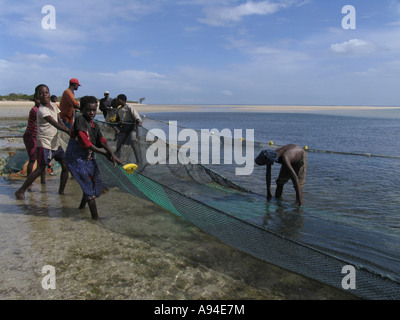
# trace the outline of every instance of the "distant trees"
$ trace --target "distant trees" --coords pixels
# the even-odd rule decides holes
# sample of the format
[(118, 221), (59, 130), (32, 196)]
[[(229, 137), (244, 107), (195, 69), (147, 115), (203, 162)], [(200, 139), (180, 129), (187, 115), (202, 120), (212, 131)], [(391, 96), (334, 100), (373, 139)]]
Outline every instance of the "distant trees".
[[(33, 94), (31, 95), (29, 95), (21, 93), (11, 93), (7, 95), (0, 95), (0, 100), (7, 101), (33, 101)], [(145, 99), (145, 97), (143, 97), (139, 99), (139, 103), (142, 104), (142, 103)], [(80, 101), (80, 98), (76, 98), (76, 100)], [(58, 101), (60, 101), (60, 97), (58, 97)]]
[(33, 101), (33, 94), (31, 95), (24, 94), (22, 93), (11, 93), (9, 94), (4, 96), (0, 95), (0, 100), (13, 101)]

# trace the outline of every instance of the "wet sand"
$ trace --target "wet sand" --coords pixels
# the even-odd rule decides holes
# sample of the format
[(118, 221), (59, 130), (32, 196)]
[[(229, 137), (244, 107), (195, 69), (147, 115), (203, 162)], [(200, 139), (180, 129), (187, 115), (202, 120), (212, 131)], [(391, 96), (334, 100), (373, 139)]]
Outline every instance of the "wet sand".
[[(57, 195), (59, 176), (50, 176), (44, 187), (37, 180), (24, 200), (15, 200), (14, 193), (24, 181), (0, 178), (0, 268), (0, 299), (7, 300), (67, 299), (160, 300), (198, 300), (202, 299), (255, 300), (284, 300), (307, 299), (311, 300), (354, 299), (349, 293), (328, 286), (264, 262), (228, 246), (201, 231), (196, 227), (154, 204), (133, 197), (116, 189), (112, 189), (97, 200), (101, 220), (92, 222), (88, 209), (78, 210), (81, 193), (79, 185), (72, 178), (68, 182), (65, 196)], [(16, 104), (1, 107), (0, 126), (9, 123), (8, 118), (22, 118), (30, 111), (31, 103)], [(44, 290), (41, 284), (43, 278), (42, 269), (44, 265), (53, 265), (56, 271), (56, 289)], [(158, 106), (156, 112), (172, 111), (183, 107)], [(16, 139), (8, 142), (9, 147), (21, 142)], [(139, 110), (151, 106), (139, 106)]]

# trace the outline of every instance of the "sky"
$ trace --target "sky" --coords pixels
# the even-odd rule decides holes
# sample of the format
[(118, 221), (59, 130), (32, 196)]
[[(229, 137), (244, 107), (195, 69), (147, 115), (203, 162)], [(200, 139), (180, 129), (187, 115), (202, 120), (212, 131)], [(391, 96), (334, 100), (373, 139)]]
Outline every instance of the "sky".
[(48, 85), (52, 94), (60, 96), (67, 87), (70, 78), (78, 78), (82, 85), (76, 93), (77, 97), (92, 95), (101, 98), (106, 89), (112, 98), (123, 92), (132, 102), (144, 97), (145, 104), (214, 104), (311, 105), (353, 105), (398, 106), (400, 101), (400, 0), (252, 0), (74, 0), (64, 1), (48, 0), (10, 1), (0, 0), (0, 95), (15, 93), (33, 94), (36, 85), (43, 83)]

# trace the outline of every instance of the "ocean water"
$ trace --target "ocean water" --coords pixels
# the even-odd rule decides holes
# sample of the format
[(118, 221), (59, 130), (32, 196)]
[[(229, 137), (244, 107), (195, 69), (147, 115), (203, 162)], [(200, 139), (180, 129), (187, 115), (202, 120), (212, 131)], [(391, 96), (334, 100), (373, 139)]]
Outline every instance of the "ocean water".
[[(247, 200), (239, 195), (229, 198), (229, 207), (231, 212), (245, 220), (249, 220), (297, 241), (316, 247), (331, 253), (354, 258), (353, 262), (370, 266), (371, 271), (400, 280), (400, 110), (375, 109), (376, 110), (329, 113), (235, 113), (237, 112), (149, 114), (148, 118), (157, 119), (153, 127), (159, 127), (168, 132), (168, 121), (177, 121), (179, 131), (185, 128), (214, 130), (232, 129), (242, 129), (245, 138), (245, 129), (254, 129), (254, 141), (265, 143), (268, 149), (268, 142), (273, 141), (274, 145), (283, 145), (293, 143), (303, 146), (308, 146), (306, 186), (303, 191), (303, 207), (300, 211), (295, 208), (295, 193), (290, 181), (284, 186), (283, 201)], [(253, 173), (246, 176), (235, 175), (234, 166), (221, 164), (207, 166), (232, 181), (257, 194), (265, 195), (265, 167), (255, 166)], [(200, 199), (210, 205), (222, 210), (226, 210), (227, 204), (215, 199)], [(278, 176), (280, 165), (276, 164), (272, 167), (272, 193), (274, 194), (274, 180)], [(255, 156), (261, 151), (255, 147)]]
[[(101, 221), (91, 221), (88, 210), (77, 210), (82, 193), (75, 180), (69, 179), (66, 196), (57, 196), (58, 176), (52, 176), (45, 187), (36, 182), (23, 201), (14, 200), (14, 193), (24, 180), (0, 178), (1, 259), (0, 294), (1, 299), (294, 299), (342, 299), (353, 298), (350, 294), (280, 269), (227, 246), (189, 223), (153, 204), (133, 197), (114, 188), (97, 200)], [(233, 193), (229, 199), (230, 208), (240, 218), (266, 227), (288, 237), (330, 252), (352, 256), (363, 262), (372, 262), (374, 271), (397, 279), (400, 272), (400, 190), (399, 185), (400, 157), (400, 111), (383, 109), (374, 111), (319, 113), (241, 113), (237, 112), (187, 113), (148, 113), (147, 118), (156, 119), (150, 126), (168, 131), (168, 121), (177, 121), (182, 128), (201, 129), (253, 129), (256, 141), (281, 145), (293, 143), (328, 152), (309, 152), (306, 185), (304, 192), (304, 207), (300, 211), (294, 206), (295, 194), (290, 182), (284, 188), (283, 201), (266, 201), (261, 197), (265, 192), (265, 168), (256, 166), (250, 176), (236, 176), (232, 165), (209, 165), (213, 170), (261, 196), (250, 200), (239, 193)], [(46, 291), (39, 285), (43, 275), (40, 269), (45, 265), (54, 265), (57, 271), (57, 289)], [(223, 211), (227, 205), (216, 195), (202, 201)], [(273, 165), (272, 188), (279, 171), (279, 165)], [(3, 146), (14, 145), (21, 146), (21, 140), (11, 140)], [(378, 157), (354, 154), (370, 154)]]

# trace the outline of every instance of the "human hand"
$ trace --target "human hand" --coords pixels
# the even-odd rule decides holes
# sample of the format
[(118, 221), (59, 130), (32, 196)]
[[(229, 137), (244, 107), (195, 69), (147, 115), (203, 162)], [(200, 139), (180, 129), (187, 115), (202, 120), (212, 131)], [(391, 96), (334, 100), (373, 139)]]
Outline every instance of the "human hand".
[(111, 156), (111, 160), (113, 163), (114, 167), (118, 166), (116, 165), (118, 164), (122, 166), (123, 166), (123, 164), (121, 160), (116, 156), (113, 153)]

